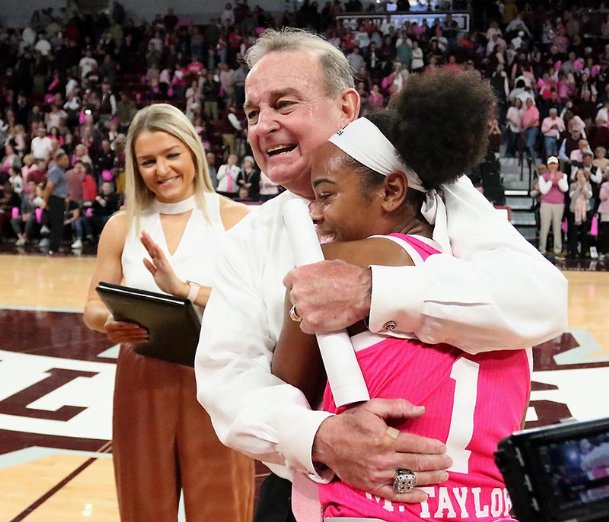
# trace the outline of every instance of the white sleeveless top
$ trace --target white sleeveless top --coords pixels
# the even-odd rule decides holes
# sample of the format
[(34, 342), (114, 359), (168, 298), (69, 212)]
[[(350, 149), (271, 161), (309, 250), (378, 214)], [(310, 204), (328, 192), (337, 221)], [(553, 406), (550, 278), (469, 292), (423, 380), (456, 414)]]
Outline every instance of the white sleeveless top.
[[(209, 220), (207, 220), (200, 209), (195, 206), (187, 223), (182, 237), (173, 255), (169, 253), (161, 222), (160, 215), (157, 211), (151, 210), (144, 212), (140, 218), (140, 233), (144, 229), (161, 248), (179, 278), (185, 281), (190, 280), (204, 286), (211, 286), (216, 255), (223, 235), (225, 231), (220, 214), (220, 198), (218, 194), (211, 192), (205, 194), (205, 198)], [(152, 276), (143, 263), (144, 257), (149, 257), (136, 232), (134, 223), (128, 234), (121, 258), (124, 281), (124, 285), (154, 292), (162, 292), (156, 284)]]

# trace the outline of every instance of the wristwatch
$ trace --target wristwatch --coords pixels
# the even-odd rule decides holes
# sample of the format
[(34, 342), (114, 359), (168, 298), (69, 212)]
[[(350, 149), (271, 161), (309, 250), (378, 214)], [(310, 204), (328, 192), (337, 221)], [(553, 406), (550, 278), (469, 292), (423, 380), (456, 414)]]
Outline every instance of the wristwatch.
[(186, 297), (186, 299), (190, 301), (192, 303), (194, 303), (201, 287), (201, 285), (195, 282), (188, 280), (185, 282), (189, 285), (190, 289)]

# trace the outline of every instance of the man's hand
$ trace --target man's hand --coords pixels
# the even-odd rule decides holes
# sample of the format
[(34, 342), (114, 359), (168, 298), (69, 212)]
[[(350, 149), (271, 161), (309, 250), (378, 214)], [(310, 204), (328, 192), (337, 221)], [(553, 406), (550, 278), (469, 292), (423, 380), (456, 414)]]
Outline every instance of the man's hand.
[(328, 418), (322, 422), (315, 436), (313, 447), (313, 461), (321, 463), (334, 471), (339, 478), (350, 485), (392, 501), (415, 503), (421, 502), (427, 499), (427, 494), (419, 489), (399, 495), (394, 492), (393, 486), (396, 470), (402, 468), (415, 472), (417, 486), (437, 484), (447, 480), (448, 474), (445, 470), (451, 466), (452, 460), (445, 454), (446, 446), (439, 441), (419, 436), (401, 432), (395, 438), (387, 432), (388, 424), (400, 424), (407, 419), (422, 416), (425, 409), (401, 399), (373, 399), (343, 413)]
[(340, 260), (331, 260), (298, 267), (289, 272), (284, 279), (284, 284), (289, 291), (291, 301), (296, 307), (297, 312), (304, 320), (299, 324), (304, 333), (328, 333), (343, 329), (363, 319), (369, 314), (370, 306), (372, 277), (370, 269), (352, 265)]

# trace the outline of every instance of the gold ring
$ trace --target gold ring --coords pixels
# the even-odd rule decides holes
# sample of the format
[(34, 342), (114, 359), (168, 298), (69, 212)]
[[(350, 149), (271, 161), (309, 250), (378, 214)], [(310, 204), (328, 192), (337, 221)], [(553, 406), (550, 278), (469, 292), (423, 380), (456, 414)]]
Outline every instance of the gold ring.
[(290, 308), (289, 312), (289, 316), (294, 322), (298, 323), (302, 322), (303, 318), (297, 313), (295, 304)]

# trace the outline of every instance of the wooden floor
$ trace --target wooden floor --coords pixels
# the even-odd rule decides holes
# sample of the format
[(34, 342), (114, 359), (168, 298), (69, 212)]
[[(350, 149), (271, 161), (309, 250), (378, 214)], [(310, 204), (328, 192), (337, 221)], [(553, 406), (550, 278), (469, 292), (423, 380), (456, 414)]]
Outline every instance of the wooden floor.
[[(87, 520), (114, 522), (118, 520), (108, 440), (114, 363), (113, 348), (103, 336), (88, 332), (82, 324), (80, 315), (95, 261), (93, 257), (64, 256), (0, 255), (0, 522), (21, 520), (45, 522)], [(532, 394), (532, 410), (527, 418), (531, 424), (556, 420), (534, 409), (536, 397), (542, 403), (553, 402), (575, 417), (609, 416), (606, 398), (609, 392), (609, 271), (564, 271), (570, 285), (569, 310), (570, 330), (565, 335), (546, 344), (545, 352), (556, 355), (549, 366), (540, 358), (536, 359), (534, 381), (541, 383)], [(86, 379), (66, 377), (54, 387), (42, 387), (51, 372), (56, 379), (58, 371), (95, 375), (103, 394), (88, 402), (78, 391)], [(78, 414), (59, 419), (60, 406), (78, 407)], [(72, 403), (56, 397), (67, 386)], [(93, 412), (85, 423), (77, 421), (88, 409)], [(84, 346), (77, 356), (70, 355), (75, 346)], [(40, 413), (44, 410), (57, 417), (50, 420)], [(24, 395), (26, 389), (32, 391), (33, 397)], [(562, 365), (563, 372), (556, 372), (556, 365)], [(69, 429), (63, 429), (62, 422), (70, 424)]]

